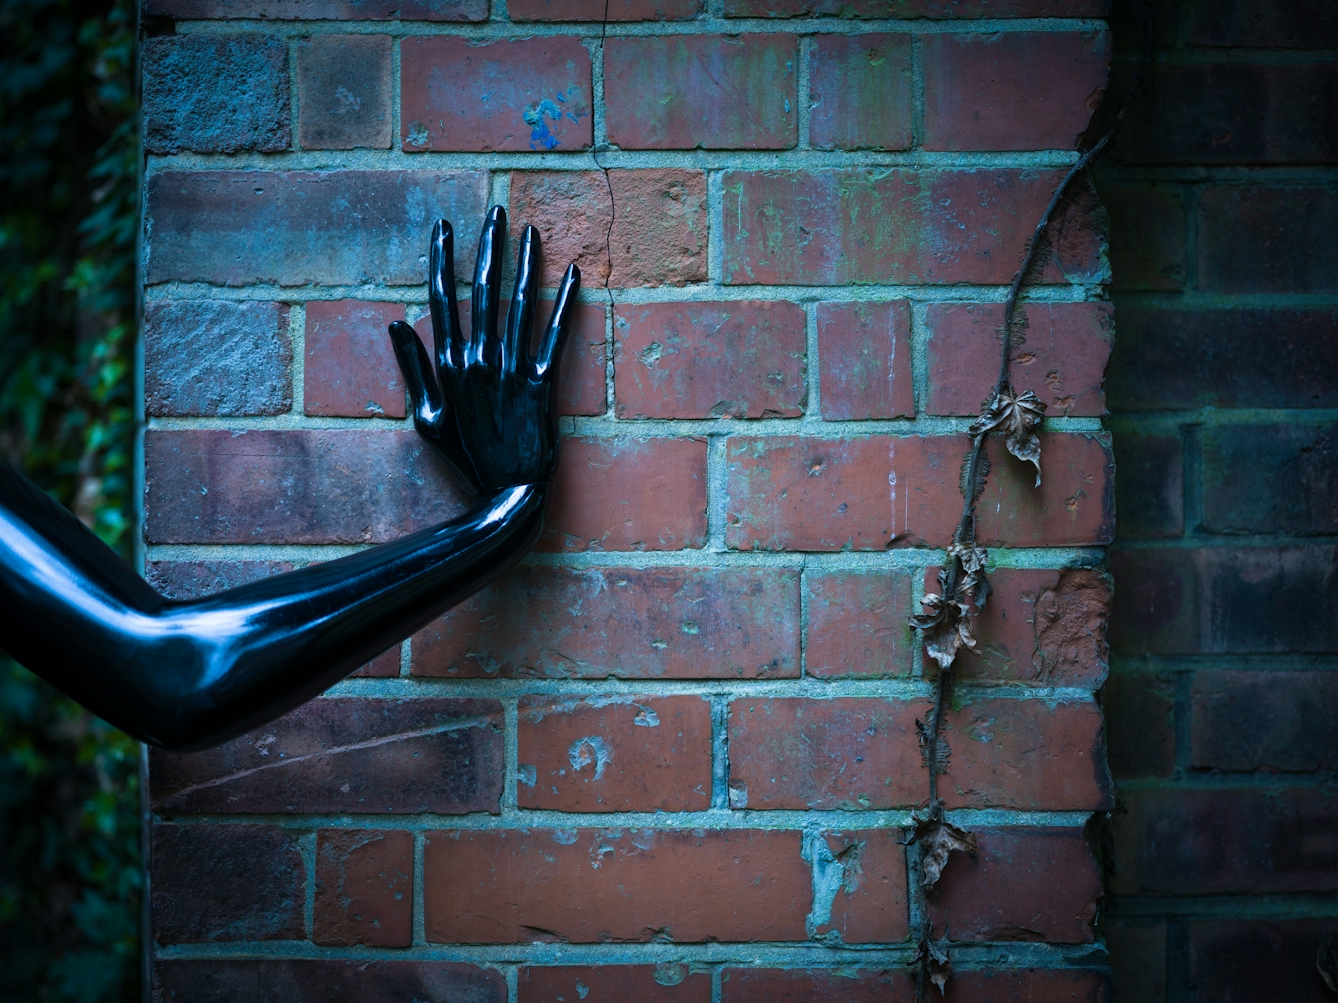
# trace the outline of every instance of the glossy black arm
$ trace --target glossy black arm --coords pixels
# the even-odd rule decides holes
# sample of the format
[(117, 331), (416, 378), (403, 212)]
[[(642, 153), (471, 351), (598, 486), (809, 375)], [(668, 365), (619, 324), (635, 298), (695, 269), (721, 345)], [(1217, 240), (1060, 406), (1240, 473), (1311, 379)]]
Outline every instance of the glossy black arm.
[(157, 594), (76, 518), (23, 476), (0, 464), (0, 648), (111, 724), (150, 744), (186, 751), (207, 747), (240, 734), (299, 705), (480, 588), (524, 556), (540, 533), (549, 487), (543, 484), (512, 487), (489, 495), (470, 514), (361, 553), (189, 602), (170, 601)]

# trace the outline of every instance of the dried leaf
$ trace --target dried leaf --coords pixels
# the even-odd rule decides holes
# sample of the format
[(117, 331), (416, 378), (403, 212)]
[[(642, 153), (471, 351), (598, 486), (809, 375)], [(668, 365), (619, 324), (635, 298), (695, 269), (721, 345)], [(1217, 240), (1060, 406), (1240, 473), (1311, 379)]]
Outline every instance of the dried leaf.
[(1035, 486), (1040, 487), (1041, 479), (1040, 456), (1040, 443), (1035, 431), (1043, 419), (1046, 406), (1030, 390), (1016, 396), (1006, 389), (999, 393), (968, 430), (973, 437), (1000, 428), (1005, 434), (1006, 445), (1010, 453), (1020, 459), (1035, 464), (1037, 473)]
[(950, 667), (960, 646), (976, 651), (976, 640), (971, 632), (967, 605), (960, 601), (947, 599), (935, 593), (929, 593), (921, 600), (926, 609), (925, 613), (912, 617), (911, 624), (921, 632), (927, 654), (937, 662), (943, 671)]
[(931, 890), (937, 883), (952, 851), (965, 852), (975, 858), (977, 851), (976, 836), (931, 815), (929, 820), (919, 824), (915, 840), (921, 847), (921, 884), (926, 891)]
[(986, 576), (985, 567), (988, 557), (987, 549), (955, 543), (948, 548), (948, 556), (957, 558), (961, 563), (964, 573), (959, 592), (976, 604), (977, 609), (983, 609), (992, 590)]
[(959, 487), (963, 497), (968, 499), (974, 504), (983, 494), (991, 465), (989, 458), (981, 452), (974, 471), (974, 485), (970, 484), (972, 477), (971, 462), (972, 450), (968, 450), (963, 458), (959, 478)]
[(1338, 995), (1338, 943), (1334, 935), (1330, 935), (1322, 944), (1318, 952), (1316, 960), (1316, 966), (1323, 982), (1330, 992)]
[(946, 940), (936, 943), (925, 937), (918, 942), (915, 960), (922, 963), (930, 981), (939, 988), (942, 995), (946, 995), (946, 984), (950, 977), (952, 971), (948, 953)]

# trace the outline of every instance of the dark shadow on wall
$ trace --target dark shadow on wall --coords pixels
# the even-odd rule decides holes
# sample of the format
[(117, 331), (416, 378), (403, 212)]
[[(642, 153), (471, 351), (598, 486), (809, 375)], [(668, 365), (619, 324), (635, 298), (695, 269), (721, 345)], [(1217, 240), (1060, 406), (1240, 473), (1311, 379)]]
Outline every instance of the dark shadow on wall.
[[(1110, 819), (1107, 936), (1116, 975), (1115, 1003), (1199, 1003), (1334, 1000), (1316, 965), (1322, 944), (1338, 937), (1338, 56), (1338, 5), (1329, 0), (1154, 0), (1153, 62), (1098, 182), (1109, 215), (1117, 340), (1107, 380), (1118, 472), (1118, 537), (1109, 557), (1116, 584), (1111, 675), (1104, 696), (1118, 807)], [(1141, 56), (1143, 0), (1114, 0), (1116, 99)]]

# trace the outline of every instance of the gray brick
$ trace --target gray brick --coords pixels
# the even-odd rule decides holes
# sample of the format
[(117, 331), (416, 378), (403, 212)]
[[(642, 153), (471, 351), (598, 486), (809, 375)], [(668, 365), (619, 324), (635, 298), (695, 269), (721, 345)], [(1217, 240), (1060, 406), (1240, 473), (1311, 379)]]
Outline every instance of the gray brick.
[(391, 69), (392, 39), (388, 36), (347, 36), (323, 35), (302, 41), (297, 50), (298, 112), (299, 144), (306, 149), (351, 149), (361, 147), (387, 150), (391, 144)]

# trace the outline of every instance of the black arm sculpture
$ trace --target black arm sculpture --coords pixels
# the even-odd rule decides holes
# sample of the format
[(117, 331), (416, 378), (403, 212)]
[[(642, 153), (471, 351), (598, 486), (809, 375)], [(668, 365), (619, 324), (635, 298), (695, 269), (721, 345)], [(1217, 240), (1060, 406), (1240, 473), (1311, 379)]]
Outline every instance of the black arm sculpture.
[(436, 367), (410, 326), (396, 321), (389, 333), (408, 387), (416, 430), (437, 449), (476, 501), (469, 514), (373, 549), (193, 601), (171, 601), (157, 594), (79, 521), (26, 478), (0, 464), (0, 648), (104, 719), (149, 744), (186, 751), (204, 748), (248, 731), (318, 694), (364, 662), (478, 590), (524, 555), (540, 534), (557, 460), (555, 375), (581, 276), (569, 265), (536, 356), (530, 353), (530, 333), (539, 286), (540, 241), (536, 229), (527, 226), (521, 239), (514, 294), (504, 333), (497, 335), (498, 291), (506, 227), (505, 212), (494, 206), (481, 234), (472, 298), (472, 338), (464, 339), (456, 317), (452, 228), (443, 220), (434, 227), (429, 258), (429, 289)]

